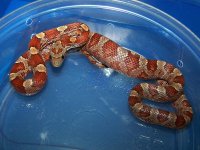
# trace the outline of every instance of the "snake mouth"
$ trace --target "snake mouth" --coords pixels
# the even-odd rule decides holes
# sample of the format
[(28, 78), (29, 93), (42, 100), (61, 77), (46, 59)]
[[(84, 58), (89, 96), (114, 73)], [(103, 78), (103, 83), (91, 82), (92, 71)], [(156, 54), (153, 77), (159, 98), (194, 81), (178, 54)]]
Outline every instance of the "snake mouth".
[(51, 63), (53, 67), (60, 67), (63, 63), (63, 57), (61, 58), (55, 58), (51, 59)]

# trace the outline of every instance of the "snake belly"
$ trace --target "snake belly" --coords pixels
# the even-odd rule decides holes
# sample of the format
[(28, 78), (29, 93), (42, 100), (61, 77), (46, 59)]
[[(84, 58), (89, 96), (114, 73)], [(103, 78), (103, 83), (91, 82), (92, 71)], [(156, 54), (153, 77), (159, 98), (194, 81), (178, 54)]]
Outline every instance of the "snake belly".
[[(141, 120), (148, 123), (164, 126), (165, 127), (178, 129), (184, 127), (191, 122), (193, 114), (192, 108), (183, 92), (184, 78), (182, 74), (179, 69), (172, 65), (164, 61), (156, 60), (149, 60), (135, 52), (126, 49), (120, 46), (116, 43), (110, 39), (100, 34), (91, 32), (89, 38), (89, 39), (84, 48), (87, 53), (106, 66), (126, 75), (130, 77), (142, 79), (154, 79), (158, 81), (154, 84), (150, 83), (142, 83), (137, 85), (131, 90), (128, 102), (131, 110), (136, 117)], [(144, 103), (141, 99), (146, 98), (158, 102), (172, 102), (172, 106), (175, 108), (175, 112), (172, 112), (153, 107)]]

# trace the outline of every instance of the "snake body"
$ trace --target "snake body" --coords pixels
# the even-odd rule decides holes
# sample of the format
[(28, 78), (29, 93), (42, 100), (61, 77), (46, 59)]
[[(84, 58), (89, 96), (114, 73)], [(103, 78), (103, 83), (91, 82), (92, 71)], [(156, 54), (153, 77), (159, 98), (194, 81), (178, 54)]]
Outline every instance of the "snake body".
[[(185, 127), (192, 119), (193, 113), (192, 108), (183, 92), (184, 78), (180, 70), (171, 64), (164, 61), (156, 60), (149, 60), (135, 52), (125, 49), (110, 39), (100, 34), (91, 32), (86, 24), (80, 23), (73, 23), (37, 34), (30, 40), (28, 51), (23, 54), (15, 63), (11, 70), (10, 77), (11, 83), (18, 92), (28, 95), (36, 94), (44, 85), (47, 79), (47, 75), (46, 71), (45, 62), (51, 59), (53, 66), (58, 67), (62, 64), (63, 57), (70, 48), (85, 46), (81, 50), (83, 54), (85, 54), (91, 62), (101, 68), (104, 67), (108, 67), (117, 71), (130, 77), (142, 79), (153, 79), (158, 81), (155, 83), (142, 83), (137, 85), (132, 89), (128, 100), (130, 108), (134, 115), (141, 120), (149, 123), (177, 129)], [(172, 112), (156, 108), (155, 108), (142, 102), (143, 97), (158, 102), (172, 102), (172, 106), (175, 108), (175, 112)], [(33, 78), (29, 79), (25, 79), (27, 74), (33, 70)]]
[[(186, 126), (191, 121), (193, 113), (192, 108), (189, 103), (186, 97), (183, 93), (184, 78), (182, 74), (179, 69), (168, 63), (164, 61), (156, 60), (149, 60), (135, 52), (126, 49), (120, 46), (116, 43), (108, 38), (100, 34), (96, 33), (91, 33), (88, 41), (83, 49), (83, 53), (90, 57), (89, 59), (92, 60), (91, 57), (92, 57), (103, 65), (113, 69), (130, 77), (142, 79), (156, 79), (158, 80), (156, 84), (148, 83), (142, 83), (137, 85), (131, 90), (129, 98), (129, 104), (130, 108), (136, 117), (143, 121), (150, 123), (159, 125), (171, 128), (182, 128)], [(170, 112), (165, 110), (154, 108), (150, 106), (143, 103), (141, 98), (147, 98), (159, 102), (166, 102), (173, 101), (172, 105), (176, 110), (176, 112)], [(90, 61), (94, 63), (96, 61)]]
[[(23, 55), (19, 57), (13, 66), (10, 72), (10, 79), (11, 83), (16, 90), (21, 93), (27, 95), (31, 95), (35, 94), (43, 88), (46, 82), (47, 78), (47, 70), (45, 64), (49, 59), (54, 67), (59, 67), (62, 63), (65, 55), (68, 50), (72, 48), (80, 47), (85, 44), (88, 39), (89, 31), (88, 26), (82, 23), (72, 23), (62, 26), (39, 33), (33, 36), (30, 41), (28, 49)], [(32, 78), (27, 78), (32, 72)]]

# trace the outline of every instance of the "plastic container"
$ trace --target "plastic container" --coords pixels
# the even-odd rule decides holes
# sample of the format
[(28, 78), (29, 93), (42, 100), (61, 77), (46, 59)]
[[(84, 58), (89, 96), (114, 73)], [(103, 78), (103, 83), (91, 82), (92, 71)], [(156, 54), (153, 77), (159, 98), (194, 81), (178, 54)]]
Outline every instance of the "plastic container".
[[(173, 150), (178, 149), (184, 150), (191, 149), (199, 149), (200, 127), (200, 105), (199, 101), (200, 93), (200, 60), (200, 41), (193, 33), (180, 23), (166, 14), (146, 4), (136, 1), (111, 1), (107, 0), (79, 1), (59, 0), (57, 1), (46, 0), (42, 1), (38, 1), (17, 10), (0, 20), (0, 111), (0, 150), (51, 150), (72, 149), (103, 150), (112, 149), (116, 150), (169, 149)], [(11, 86), (9, 82), (8, 75), (10, 69), (16, 60), (27, 48), (31, 35), (47, 29), (53, 28), (65, 24), (80, 21), (88, 24), (92, 31), (98, 32), (109, 37), (121, 45), (130, 49), (134, 50), (148, 58), (164, 60), (177, 66), (183, 72), (186, 82), (184, 90), (194, 109), (194, 117), (192, 123), (182, 130), (173, 130), (153, 125), (145, 124), (134, 117), (129, 110), (127, 101), (131, 88), (138, 83), (143, 81), (127, 77), (123, 75), (107, 69), (100, 69), (89, 63), (86, 57), (77, 52), (68, 55), (62, 68), (55, 69), (48, 62), (48, 82), (45, 87), (41, 92), (34, 96), (29, 97), (18, 94)], [(170, 105), (158, 105), (153, 103), (153, 105), (168, 109)]]
[(2, 17), (5, 12), (5, 11), (8, 6), (10, 1), (6, 0), (1, 0), (0, 5), (1, 3), (0, 8), (0, 17)]

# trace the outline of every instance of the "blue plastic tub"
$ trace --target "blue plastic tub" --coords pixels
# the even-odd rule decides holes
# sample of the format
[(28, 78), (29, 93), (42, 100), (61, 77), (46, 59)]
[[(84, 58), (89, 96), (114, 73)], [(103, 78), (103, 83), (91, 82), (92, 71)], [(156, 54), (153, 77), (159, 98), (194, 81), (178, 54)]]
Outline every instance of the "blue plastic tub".
[(0, 17), (2, 17), (4, 15), (7, 8), (10, 2), (10, 0), (1, 0), (0, 5), (1, 3), (0, 8)]
[(25, 5), (32, 2), (37, 1), (35, 0), (0, 0), (0, 17), (1, 17), (13, 11), (13, 10), (17, 10), (16, 9)]
[[(131, 1), (87, 0), (81, 1), (59, 0), (57, 1), (46, 0), (35, 2), (20, 9), (8, 15), (0, 20), (0, 128), (0, 150), (61, 150), (65, 149), (96, 150), (105, 150), (109, 149), (118, 150), (130, 150), (134, 149), (139, 150), (147, 149), (166, 150), (177, 150), (200, 149), (200, 145), (199, 141), (200, 135), (200, 105), (199, 101), (200, 93), (199, 91), (200, 87), (200, 41), (193, 33), (180, 23), (166, 14), (150, 6), (137, 1)], [(131, 88), (137, 84), (143, 81), (127, 77), (123, 75), (107, 69), (100, 69), (89, 63), (87, 59), (80, 53), (72, 53), (67, 57), (63, 66), (58, 69), (54, 69), (48, 62), (48, 82), (45, 87), (39, 94), (29, 97), (18, 94), (11, 86), (8, 77), (9, 71), (13, 64), (20, 55), (27, 50), (28, 42), (33, 34), (68, 23), (79, 21), (83, 22), (89, 25), (92, 30), (107, 36), (121, 45), (132, 50), (134, 50), (148, 58), (164, 60), (175, 65), (183, 72), (186, 81), (184, 90), (194, 110), (194, 117), (192, 123), (182, 130), (176, 130), (168, 129), (154, 125), (145, 124), (134, 117), (129, 110), (127, 99)], [(169, 110), (169, 105), (159, 105), (150, 103)]]

